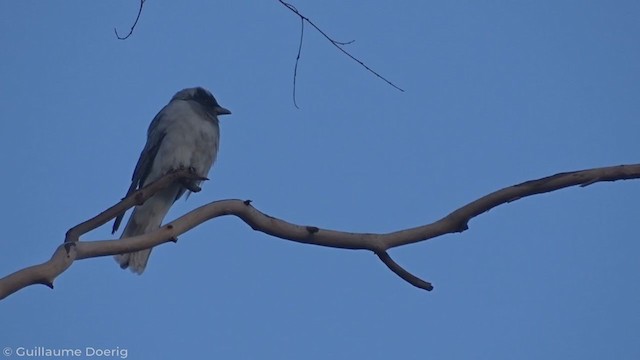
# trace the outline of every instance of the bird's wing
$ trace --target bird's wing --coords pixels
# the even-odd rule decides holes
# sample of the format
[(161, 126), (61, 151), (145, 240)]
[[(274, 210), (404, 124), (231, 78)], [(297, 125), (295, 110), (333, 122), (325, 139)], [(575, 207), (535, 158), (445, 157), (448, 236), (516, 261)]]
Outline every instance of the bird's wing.
[[(148, 131), (147, 142), (139, 158), (132, 176), (132, 182), (127, 192), (126, 197), (145, 185), (145, 181), (151, 170), (155, 158), (162, 142), (166, 134), (166, 127), (161, 125), (160, 123), (164, 115), (164, 111), (160, 111), (155, 117), (151, 123)], [(117, 231), (125, 214), (124, 212), (117, 216), (114, 222), (112, 230), (112, 234)]]

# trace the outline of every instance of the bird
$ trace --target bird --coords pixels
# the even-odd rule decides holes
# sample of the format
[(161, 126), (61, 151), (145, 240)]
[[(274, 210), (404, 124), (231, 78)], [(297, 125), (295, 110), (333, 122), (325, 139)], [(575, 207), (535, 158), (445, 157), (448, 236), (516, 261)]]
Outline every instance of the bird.
[[(201, 87), (193, 87), (178, 91), (153, 119), (148, 128), (146, 142), (135, 167), (127, 196), (167, 174), (178, 169), (188, 169), (200, 177), (206, 178), (217, 156), (219, 145), (219, 125), (218, 116), (232, 114), (229, 110), (219, 105), (214, 96), (207, 90)], [(173, 203), (194, 187), (184, 182), (177, 181), (146, 200), (143, 204), (135, 207), (121, 235), (120, 239), (148, 233), (159, 228)], [(113, 256), (122, 269), (129, 268), (133, 273), (142, 274), (146, 267), (152, 248)], [(121, 213), (114, 221), (112, 233), (117, 231), (125, 214)], [(201, 181), (194, 181), (195, 189)]]

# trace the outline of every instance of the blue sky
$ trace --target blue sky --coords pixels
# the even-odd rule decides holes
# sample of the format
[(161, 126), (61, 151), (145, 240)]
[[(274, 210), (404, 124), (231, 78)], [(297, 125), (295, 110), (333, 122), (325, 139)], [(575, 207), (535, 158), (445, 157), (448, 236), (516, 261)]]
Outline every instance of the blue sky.
[[(464, 204), (501, 187), (563, 171), (638, 162), (638, 135), (640, 131), (640, 4), (635, 1), (483, 1), (352, 1), (292, 2), (337, 40), (357, 40), (347, 49), (407, 92), (399, 92), (360, 68), (308, 27), (298, 72), (298, 111), (291, 102), (291, 81), (299, 34), (299, 19), (277, 2), (148, 1), (134, 35), (126, 42), (115, 39), (113, 28), (126, 33), (137, 12), (136, 1), (0, 2), (0, 120), (0, 146), (5, 202), (0, 259), (1, 275), (48, 259), (69, 228), (113, 204), (123, 196), (152, 118), (178, 89), (199, 85), (207, 88), (234, 114), (221, 119), (221, 153), (202, 192), (174, 205), (168, 221), (206, 202), (227, 198), (252, 199), (258, 209), (289, 221), (345, 231), (387, 232), (431, 222)], [(140, 277), (119, 269), (111, 257), (79, 261), (55, 281), (55, 291), (40, 285), (22, 290), (1, 302), (1, 347), (126, 348), (130, 359), (213, 358), (226, 359), (607, 359), (639, 359), (640, 305), (638, 218), (639, 181), (627, 181), (574, 188), (528, 198), (495, 209), (471, 221), (469, 231), (391, 250), (396, 261), (436, 286), (431, 294), (412, 287), (387, 270), (373, 254), (291, 243), (255, 232), (235, 217), (215, 219), (182, 236), (179, 242), (154, 249), (147, 271)], [(85, 240), (113, 238), (107, 225), (85, 236)]]

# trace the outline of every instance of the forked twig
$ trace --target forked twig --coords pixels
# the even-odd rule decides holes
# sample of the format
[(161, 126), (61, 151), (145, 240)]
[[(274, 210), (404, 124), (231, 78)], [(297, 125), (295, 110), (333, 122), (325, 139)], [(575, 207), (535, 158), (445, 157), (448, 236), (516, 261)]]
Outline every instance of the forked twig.
[(337, 41), (331, 37), (305, 15), (301, 14), (295, 6), (282, 0), (277, 0), (283, 5), (298, 16), (301, 20), (301, 24), (300, 39), (296, 59), (294, 70), (293, 85), (293, 97), (294, 105), (298, 108), (296, 100), (296, 91), (297, 69), (301, 55), (302, 45), (304, 34), (304, 23), (306, 22), (313, 27), (334, 46), (350, 58), (359, 64), (371, 73), (399, 91), (404, 92), (404, 90), (368, 66), (362, 61), (354, 56), (342, 47), (346, 45), (352, 44), (355, 40), (344, 42)]

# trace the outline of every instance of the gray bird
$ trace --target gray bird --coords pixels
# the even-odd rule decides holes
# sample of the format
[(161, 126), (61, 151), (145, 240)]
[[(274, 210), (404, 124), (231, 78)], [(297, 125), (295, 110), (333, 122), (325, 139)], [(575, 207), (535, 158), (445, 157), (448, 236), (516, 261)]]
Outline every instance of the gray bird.
[[(220, 106), (212, 94), (204, 88), (196, 87), (182, 90), (176, 93), (169, 102), (155, 117), (148, 128), (146, 144), (136, 165), (132, 178), (132, 182), (126, 196), (158, 179), (172, 170), (181, 169), (192, 169), (199, 176), (206, 177), (217, 155), (219, 144), (219, 129), (218, 116), (232, 113)], [(159, 228), (173, 203), (188, 190), (183, 183), (176, 182), (147, 200), (144, 204), (135, 207), (121, 236), (123, 238), (144, 234)], [(151, 249), (114, 256), (123, 269), (129, 268), (132, 272), (140, 274), (145, 270)], [(116, 232), (123, 218), (124, 213), (115, 218), (112, 233)]]

